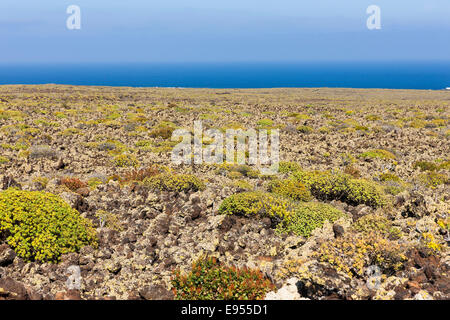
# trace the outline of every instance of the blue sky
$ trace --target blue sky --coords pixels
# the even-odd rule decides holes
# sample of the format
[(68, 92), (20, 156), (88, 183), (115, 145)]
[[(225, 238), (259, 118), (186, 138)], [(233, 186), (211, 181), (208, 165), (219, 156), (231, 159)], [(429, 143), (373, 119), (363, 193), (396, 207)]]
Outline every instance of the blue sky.
[[(0, 63), (45, 62), (181, 62), (264, 61), (381, 60), (450, 60), (450, 0), (349, 0), (345, 1), (327, 0), (306, 1), (298, 0), (193, 0), (189, 1), (173, 0), (57, 0), (0, 0)], [(381, 8), (382, 30), (371, 30), (366, 29), (366, 8), (373, 3)], [(81, 30), (67, 30), (66, 25), (66, 8), (73, 4), (81, 7)]]

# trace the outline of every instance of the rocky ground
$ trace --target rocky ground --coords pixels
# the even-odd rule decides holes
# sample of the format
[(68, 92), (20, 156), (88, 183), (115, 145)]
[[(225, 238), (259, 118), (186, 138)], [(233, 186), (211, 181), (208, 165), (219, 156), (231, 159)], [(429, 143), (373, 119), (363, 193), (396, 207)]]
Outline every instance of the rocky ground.
[[(119, 88), (47, 85), (43, 86), (0, 86), (0, 188), (4, 190), (11, 187), (50, 192), (58, 195), (94, 224), (98, 238), (98, 247), (85, 246), (78, 252), (64, 254), (59, 263), (27, 261), (17, 254), (4, 236), (0, 236), (0, 299), (174, 299), (171, 281), (174, 268), (188, 272), (194, 260), (206, 254), (217, 257), (223, 264), (259, 269), (276, 284), (277, 290), (266, 295), (266, 299), (450, 299), (450, 256), (448, 252), (450, 237), (450, 192), (449, 175), (450, 133), (450, 92), (437, 91), (329, 89), (287, 89), (227, 90), (167, 88)], [(169, 152), (176, 143), (169, 140), (173, 128), (193, 129), (193, 120), (202, 120), (204, 128), (255, 128), (280, 129), (280, 159), (285, 162), (296, 163), (304, 170), (337, 171), (378, 183), (385, 188), (389, 206), (381, 208), (342, 202), (338, 199), (322, 200), (341, 210), (345, 215), (332, 223), (327, 221), (309, 237), (275, 232), (272, 219), (220, 214), (218, 209), (224, 199), (233, 194), (249, 190), (265, 190), (272, 177), (242, 174), (213, 165), (172, 165)], [(140, 183), (123, 179), (131, 170), (165, 165), (174, 172), (194, 175), (205, 182), (206, 188), (195, 192), (175, 192), (153, 189)], [(71, 289), (66, 283), (72, 272), (69, 266), (79, 266), (81, 271), (81, 289)], [(364, 217), (382, 217), (389, 231), (376, 227), (367, 232)], [(393, 248), (390, 257), (371, 257), (371, 251)], [(61, 181), (68, 178), (79, 179), (83, 184), (78, 188), (70, 188)], [(378, 262), (382, 273), (374, 277), (369, 270)], [(277, 177), (287, 178), (290, 173), (279, 173)], [(385, 263), (395, 260), (395, 267)]]

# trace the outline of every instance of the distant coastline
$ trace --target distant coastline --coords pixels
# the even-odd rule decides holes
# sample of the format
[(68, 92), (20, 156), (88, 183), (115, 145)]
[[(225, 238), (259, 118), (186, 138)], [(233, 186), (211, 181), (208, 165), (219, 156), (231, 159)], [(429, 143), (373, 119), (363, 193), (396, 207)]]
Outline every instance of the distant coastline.
[(8, 64), (0, 63), (0, 84), (45, 84), (50, 83), (76, 85), (148, 87), (211, 88), (269, 88), (292, 87), (370, 88), (379, 89), (407, 89), (448, 90), (450, 83), (450, 62), (337, 62), (291, 63), (257, 62), (245, 63), (98, 63), (70, 64)]

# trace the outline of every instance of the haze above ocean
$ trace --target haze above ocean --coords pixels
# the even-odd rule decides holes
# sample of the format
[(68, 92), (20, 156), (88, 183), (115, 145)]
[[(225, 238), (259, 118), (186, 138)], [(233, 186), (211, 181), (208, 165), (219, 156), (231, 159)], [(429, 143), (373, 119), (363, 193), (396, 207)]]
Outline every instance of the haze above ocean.
[(49, 83), (79, 85), (150, 87), (182, 87), (205, 88), (261, 88), (284, 87), (336, 87), (359, 88), (416, 89), (429, 89), (440, 90), (450, 86), (450, 61), (448, 62), (329, 62), (297, 63), (267, 63), (259, 62), (245, 63), (241, 62), (237, 63), (95, 63), (73, 64), (0, 64), (0, 84), (45, 84)]

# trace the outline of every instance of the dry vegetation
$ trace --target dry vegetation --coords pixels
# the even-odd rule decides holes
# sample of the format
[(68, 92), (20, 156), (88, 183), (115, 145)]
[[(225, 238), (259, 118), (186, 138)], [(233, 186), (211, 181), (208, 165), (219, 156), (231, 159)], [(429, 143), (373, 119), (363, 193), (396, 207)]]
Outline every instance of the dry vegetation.
[[(167, 88), (117, 88), (46, 85), (42, 86), (0, 86), (0, 187), (4, 190), (14, 188), (22, 190), (24, 200), (32, 190), (37, 199), (53, 198), (51, 193), (63, 199), (96, 229), (96, 240), (84, 248), (65, 246), (61, 253), (55, 252), (42, 240), (39, 249), (23, 242), (24, 224), (13, 220), (15, 207), (0, 193), (0, 298), (58, 299), (63, 298), (171, 299), (186, 296), (197, 298), (185, 279), (197, 276), (191, 270), (209, 263), (212, 256), (220, 271), (238, 274), (244, 282), (257, 276), (260, 285), (248, 285), (237, 297), (262, 297), (274, 284), (278, 288), (295, 282), (300, 292), (290, 295), (270, 293), (270, 298), (407, 299), (449, 299), (450, 183), (450, 92), (440, 91), (330, 89), (290, 89), (228, 90)], [(254, 168), (243, 165), (207, 165), (173, 166), (170, 160), (170, 152), (176, 143), (169, 138), (178, 127), (193, 130), (193, 120), (202, 120), (204, 129), (251, 128), (280, 129), (280, 172), (275, 176), (263, 176)], [(67, 268), (71, 265), (80, 265), (83, 282), (80, 290), (66, 290)], [(382, 273), (380, 287), (367, 286), (370, 277), (366, 270), (376, 265)], [(21, 213), (40, 209), (20, 203)], [(228, 288), (217, 288), (228, 298), (235, 294)], [(71, 224), (71, 235), (86, 232)], [(35, 256), (52, 257), (52, 261), (35, 260)], [(206, 271), (201, 283), (211, 285)], [(209, 291), (201, 292), (201, 297), (212, 297)], [(227, 285), (225, 280), (214, 280), (216, 284)]]

